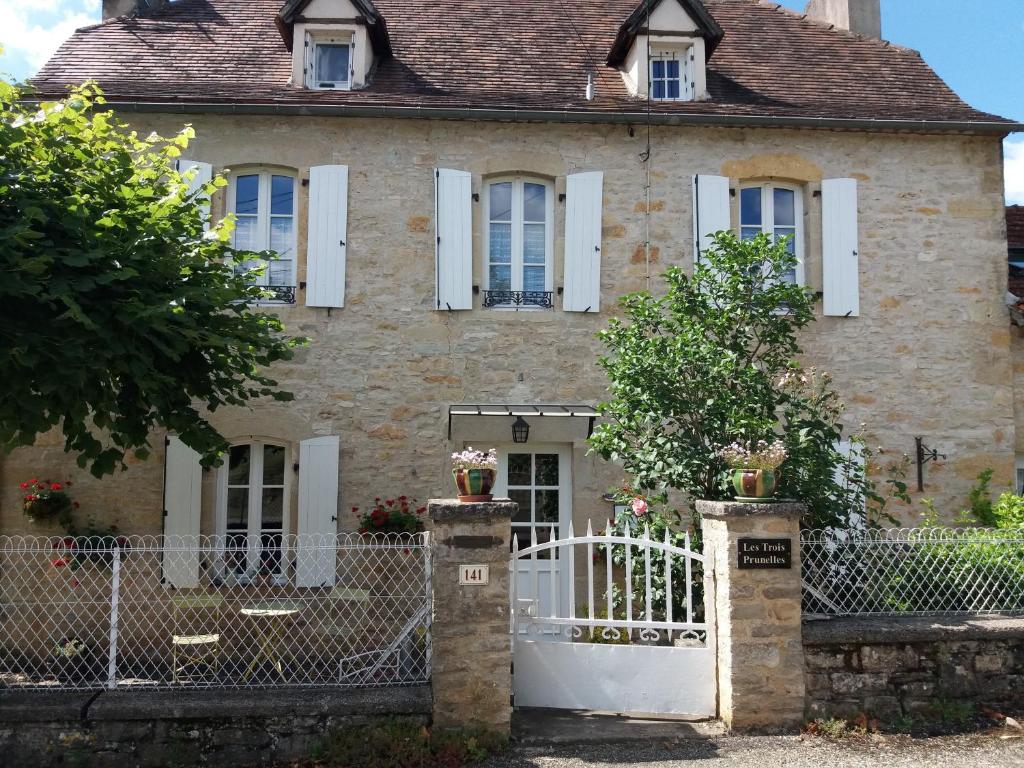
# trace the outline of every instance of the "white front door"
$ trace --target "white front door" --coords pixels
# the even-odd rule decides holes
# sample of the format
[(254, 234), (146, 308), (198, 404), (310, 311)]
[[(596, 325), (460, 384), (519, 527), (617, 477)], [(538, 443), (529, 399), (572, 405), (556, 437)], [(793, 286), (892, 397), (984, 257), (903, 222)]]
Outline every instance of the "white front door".
[[(499, 497), (507, 496), (519, 504), (519, 511), (512, 521), (512, 534), (517, 537), (519, 550), (529, 547), (535, 535), (537, 543), (566, 538), (572, 513), (571, 445), (552, 445), (508, 446), (498, 449), (498, 475), (494, 494)], [(522, 607), (531, 602), (536, 615), (551, 616), (568, 616), (569, 574), (561, 560), (572, 553), (550, 550), (517, 561), (515, 574), (517, 602)]]

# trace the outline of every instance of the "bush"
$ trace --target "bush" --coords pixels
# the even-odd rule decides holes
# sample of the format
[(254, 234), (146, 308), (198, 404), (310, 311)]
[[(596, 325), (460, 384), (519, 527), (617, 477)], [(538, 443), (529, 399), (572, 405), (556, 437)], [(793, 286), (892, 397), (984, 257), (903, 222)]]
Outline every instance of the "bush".
[(316, 764), (336, 768), (454, 768), (482, 761), (492, 754), (502, 751), (507, 745), (507, 739), (501, 735), (481, 729), (469, 729), (434, 731), (414, 722), (396, 719), (366, 726), (336, 729), (329, 734), (315, 754)]

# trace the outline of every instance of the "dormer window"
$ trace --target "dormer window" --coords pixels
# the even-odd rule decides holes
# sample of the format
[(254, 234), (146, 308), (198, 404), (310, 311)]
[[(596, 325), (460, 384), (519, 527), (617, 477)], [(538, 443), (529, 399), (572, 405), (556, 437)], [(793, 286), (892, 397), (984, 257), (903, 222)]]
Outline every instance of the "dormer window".
[(650, 78), (651, 98), (655, 100), (689, 100), (693, 98), (694, 84), (691, 49), (687, 47), (682, 49), (652, 49), (650, 59)]
[(327, 37), (321, 38), (311, 35), (307, 45), (310, 50), (309, 63), (307, 70), (309, 87), (317, 89), (350, 90), (353, 72), (352, 65), (352, 55), (353, 43), (351, 37)]

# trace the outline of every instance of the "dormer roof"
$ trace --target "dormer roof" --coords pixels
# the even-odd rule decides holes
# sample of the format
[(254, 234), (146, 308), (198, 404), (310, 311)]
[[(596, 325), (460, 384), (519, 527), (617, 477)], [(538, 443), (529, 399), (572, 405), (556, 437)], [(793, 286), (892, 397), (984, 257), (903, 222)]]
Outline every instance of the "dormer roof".
[(700, 36), (705, 39), (708, 59), (724, 36), (724, 31), (700, 0), (643, 0), (632, 12), (626, 20), (619, 28), (606, 62), (613, 67), (621, 65), (625, 59), (637, 36), (645, 31), (650, 18), (663, 1), (678, 3), (697, 26)]
[[(347, 0), (355, 9), (360, 22), (366, 25), (368, 34), (375, 54), (382, 58), (392, 55), (391, 41), (384, 18), (370, 0)], [(296, 22), (303, 20), (303, 11), (315, 0), (288, 0), (278, 13), (275, 21), (288, 50), (292, 49), (292, 28)]]

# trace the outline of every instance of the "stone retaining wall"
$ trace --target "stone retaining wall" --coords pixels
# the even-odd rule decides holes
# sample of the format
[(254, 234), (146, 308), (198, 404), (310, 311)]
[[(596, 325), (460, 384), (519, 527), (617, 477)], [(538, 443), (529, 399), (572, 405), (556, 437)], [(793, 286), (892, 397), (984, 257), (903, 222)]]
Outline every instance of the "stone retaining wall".
[(6, 768), (32, 768), (81, 765), (96, 768), (228, 766), (250, 766), (279, 764), (312, 754), (328, 729), (395, 717), (428, 723), (431, 705), (429, 686), (391, 689), (314, 691), (229, 690), (182, 692), (0, 692), (0, 763)]
[(864, 712), (885, 722), (910, 716), (933, 716), (940, 709), (959, 704), (1015, 709), (1024, 708), (1024, 618), (988, 617), (981, 618), (915, 617), (897, 618), (859, 617), (803, 622), (808, 717), (848, 717)]

